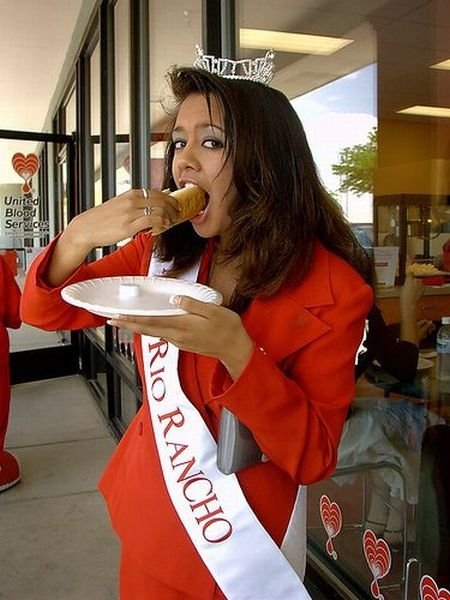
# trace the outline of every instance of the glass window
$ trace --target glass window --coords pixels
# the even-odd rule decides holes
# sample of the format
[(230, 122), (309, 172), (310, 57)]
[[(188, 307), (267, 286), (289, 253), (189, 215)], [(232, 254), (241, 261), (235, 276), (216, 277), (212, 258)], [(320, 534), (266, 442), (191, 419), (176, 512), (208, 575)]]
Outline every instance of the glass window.
[[(450, 3), (440, 0), (421, 2), (414, 0), (335, 1), (283, 0), (275, 4), (265, 0), (243, 0), (237, 4), (238, 57), (253, 58), (274, 47), (276, 74), (272, 85), (287, 94), (302, 121), (323, 182), (342, 207), (362, 244), (399, 258), (389, 289), (377, 289), (377, 301), (388, 323), (398, 322), (391, 331), (393, 341), (399, 336), (399, 287), (408, 262), (444, 268), (444, 244), (450, 245), (450, 186), (449, 167)], [(446, 383), (436, 378), (435, 339), (424, 338), (415, 378), (406, 382), (374, 361), (358, 380), (355, 399), (345, 425), (339, 451), (338, 471), (332, 478), (308, 487), (308, 533), (311, 555), (332, 578), (359, 598), (385, 597), (394, 600), (450, 591), (448, 568), (450, 553), (448, 522), (449, 500), (445, 490), (446, 462), (438, 452), (449, 452), (449, 390)], [(425, 287), (417, 315), (439, 322), (449, 312), (448, 279), (442, 278), (443, 287)], [(405, 348), (398, 350), (399, 357), (407, 357)]]
[[(202, 2), (198, 0), (190, 0), (186, 1), (176, 0), (168, 3), (163, 0), (150, 0), (150, 74), (151, 78), (150, 87), (151, 92), (150, 109), (152, 135), (151, 158), (151, 175), (152, 187), (161, 187), (163, 174), (163, 161), (165, 146), (164, 137), (166, 122), (164, 107), (169, 100), (165, 76), (169, 68), (174, 65), (182, 65), (191, 66), (195, 58), (195, 45), (201, 43), (202, 35)], [(167, 43), (167, 31), (177, 33), (170, 36), (170, 44)]]
[(94, 337), (95, 343), (91, 340), (89, 336), (83, 336), (81, 343), (81, 359), (83, 372), (94, 394), (99, 405), (105, 416), (108, 416), (107, 389), (107, 370), (108, 366), (105, 357), (104, 351), (98, 347), (99, 333), (99, 328), (94, 330), (90, 330)]
[(90, 65), (90, 79), (91, 101), (90, 105), (91, 113), (91, 122), (90, 127), (94, 150), (94, 204), (98, 205), (102, 203), (101, 159), (100, 140), (100, 59), (100, 48), (98, 43), (91, 56)]
[(41, 153), (44, 146), (36, 142), (0, 139), (0, 154), (2, 158), (0, 165), (0, 248), (13, 248), (19, 250), (21, 255), (20, 262), (22, 267), (27, 267), (24, 254), (25, 248), (41, 248), (41, 240), (45, 240), (49, 232), (49, 224), (47, 219), (40, 218), (45, 214), (47, 198), (42, 198), (39, 191), (40, 185), (39, 173), (41, 166)]
[[(320, 3), (284, 1), (275, 7), (268, 2), (239, 2), (238, 41), (240, 45), (239, 56), (243, 58), (262, 56), (266, 50), (273, 47), (276, 52), (276, 74), (272, 85), (285, 93), (290, 99), (304, 126), (312, 152), (325, 187), (335, 197), (354, 226), (357, 234), (365, 244), (373, 242), (372, 224), (373, 180), (377, 124), (377, 73), (376, 34), (370, 18), (370, 9), (359, 5), (353, 10), (345, 10), (345, 3), (339, 1), (329, 11)], [(359, 169), (359, 173), (353, 174), (351, 169)]]
[(118, 137), (116, 141), (116, 189), (117, 195), (126, 191), (131, 187), (129, 142), (130, 126), (130, 88), (129, 84), (130, 78), (129, 72), (130, 52), (129, 16), (130, 12), (129, 0), (118, 0), (115, 6), (115, 64), (116, 106), (116, 133)]
[(66, 104), (65, 109), (65, 133), (70, 135), (76, 131), (76, 93), (75, 88), (69, 98)]
[[(101, 154), (101, 138), (100, 134), (101, 120), (100, 91), (100, 46), (98, 42), (90, 58), (90, 122), (91, 140), (93, 148), (93, 184), (94, 198), (92, 199), (93, 205), (97, 206), (102, 203), (102, 177)], [(92, 331), (96, 332), (99, 343), (104, 347), (104, 327), (99, 327)], [(96, 247), (93, 252), (95, 260), (103, 257), (103, 247)]]
[[(52, 182), (53, 178), (54, 144), (19, 140), (0, 139), (0, 226), (0, 253), (5, 257), (15, 276), (20, 287), (23, 287), (26, 272), (34, 258), (58, 230), (54, 211)], [(12, 352), (51, 347), (67, 343), (67, 335), (63, 332), (45, 332), (24, 324), (19, 329), (10, 331)]]
[(135, 416), (137, 411), (140, 407), (140, 402), (136, 393), (136, 389), (129, 386), (123, 378), (120, 379), (120, 414), (121, 424), (128, 426)]
[[(380, 239), (397, 246), (403, 245), (408, 250), (400, 254), (403, 261), (427, 261), (442, 265), (442, 247), (448, 236), (450, 217), (448, 210), (449, 179), (447, 174), (448, 152), (444, 140), (448, 138), (448, 124), (445, 117), (447, 102), (449, 45), (443, 42), (443, 31), (448, 31), (448, 5), (438, 0), (422, 5), (413, 0), (404, 3), (401, 8), (391, 1), (381, 0), (374, 3), (351, 3), (339, 1), (328, 9), (323, 3), (285, 0), (273, 8), (269, 1), (239, 1), (237, 26), (240, 57), (251, 58), (263, 54), (270, 46), (276, 49), (276, 74), (273, 85), (287, 94), (303, 122), (315, 160), (326, 188), (337, 199), (364, 245), (372, 244)], [(411, 210), (404, 228), (405, 238), (398, 236), (400, 222), (394, 223), (389, 214), (397, 210), (401, 195), (409, 205), (417, 204), (417, 211)], [(380, 196), (386, 210), (376, 224), (387, 228), (374, 231), (374, 206)], [(428, 218), (431, 224), (424, 243), (415, 233)]]

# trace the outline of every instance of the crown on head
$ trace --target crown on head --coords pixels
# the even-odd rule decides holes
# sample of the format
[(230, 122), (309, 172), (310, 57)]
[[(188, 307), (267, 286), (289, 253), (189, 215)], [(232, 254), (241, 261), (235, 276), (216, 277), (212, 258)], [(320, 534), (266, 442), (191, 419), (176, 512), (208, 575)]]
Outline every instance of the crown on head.
[(269, 85), (273, 78), (274, 74), (274, 60), (275, 54), (273, 50), (267, 51), (264, 57), (249, 59), (235, 60), (224, 58), (217, 58), (211, 55), (205, 55), (203, 49), (198, 45), (196, 45), (196, 59), (193, 64), (194, 67), (208, 71), (224, 78), (246, 80), (257, 82)]

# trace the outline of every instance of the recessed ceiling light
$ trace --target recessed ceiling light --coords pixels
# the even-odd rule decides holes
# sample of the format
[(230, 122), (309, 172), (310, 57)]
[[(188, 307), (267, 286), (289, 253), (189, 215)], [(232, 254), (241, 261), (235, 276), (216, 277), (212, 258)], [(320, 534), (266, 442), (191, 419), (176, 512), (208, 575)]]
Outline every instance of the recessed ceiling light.
[(441, 107), (420, 105), (416, 105), (397, 111), (398, 113), (415, 115), (424, 116), (439, 117), (450, 118), (450, 108), (445, 107)]
[(446, 70), (450, 70), (450, 58), (430, 66), (430, 68), (437, 69)]
[(272, 49), (278, 51), (296, 53), (325, 55), (329, 55), (353, 42), (352, 39), (341, 38), (306, 34), (254, 29), (240, 28), (240, 46), (244, 48), (259, 49), (267, 50)]

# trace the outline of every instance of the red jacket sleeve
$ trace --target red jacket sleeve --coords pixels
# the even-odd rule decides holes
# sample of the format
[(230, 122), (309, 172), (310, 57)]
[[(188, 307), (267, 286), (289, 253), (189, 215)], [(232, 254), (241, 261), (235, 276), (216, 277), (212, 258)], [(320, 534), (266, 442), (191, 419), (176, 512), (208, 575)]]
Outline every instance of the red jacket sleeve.
[[(334, 299), (332, 304), (310, 309), (309, 316), (323, 325), (322, 333), (313, 339), (303, 341), (299, 347), (280, 360), (273, 356), (269, 345), (265, 349), (258, 347), (262, 339), (257, 338), (253, 353), (244, 371), (233, 383), (222, 367), (218, 366), (212, 388), (212, 395), (215, 401), (226, 407), (250, 428), (264, 453), (299, 484), (309, 484), (329, 476), (335, 469), (339, 441), (348, 410), (354, 395), (355, 384), (354, 373), (356, 352), (361, 342), (366, 316), (372, 304), (372, 290), (349, 267), (342, 270), (335, 267), (331, 275)], [(288, 340), (295, 337), (295, 311), (292, 319), (282, 331), (283, 315), (273, 317), (280, 320), (279, 337)], [(302, 308), (298, 307), (298, 315), (302, 315)], [(276, 323), (271, 323), (270, 327), (277, 327)]]

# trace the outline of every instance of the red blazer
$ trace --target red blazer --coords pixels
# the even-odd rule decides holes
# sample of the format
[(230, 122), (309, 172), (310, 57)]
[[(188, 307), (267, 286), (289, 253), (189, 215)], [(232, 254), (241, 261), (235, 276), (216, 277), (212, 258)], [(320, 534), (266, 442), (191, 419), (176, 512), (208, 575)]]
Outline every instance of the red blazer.
[[(309, 273), (299, 285), (291, 287), (266, 300), (255, 299), (242, 316), (244, 325), (256, 343), (254, 351), (241, 377), (233, 383), (218, 360), (181, 352), (180, 363), (180, 378), (184, 391), (202, 414), (211, 431), (215, 436), (221, 406), (226, 406), (250, 427), (269, 461), (242, 471), (238, 475), (241, 486), (250, 505), (276, 543), (281, 543), (292, 507), (298, 484), (308, 484), (329, 476), (335, 468), (338, 444), (346, 415), (354, 393), (355, 354), (361, 340), (365, 319), (373, 301), (371, 289), (347, 263), (317, 243)], [(199, 598), (211, 598), (214, 582), (182, 527), (165, 488), (157, 454), (146, 399), (144, 404), (122, 439), (100, 482), (100, 489), (106, 498), (113, 524), (126, 550), (153, 577)], [(45, 284), (45, 267), (52, 248), (51, 244), (33, 263), (26, 281), (22, 305), (22, 318), (28, 323), (46, 329), (78, 329), (102, 324), (106, 320), (62, 302), (60, 288), (50, 289)], [(94, 277), (148, 273), (152, 242), (149, 236), (141, 234), (128, 244), (97, 262), (80, 267), (65, 284)], [(207, 250), (200, 266), (199, 281), (205, 281), (211, 253)], [(142, 377), (142, 354), (138, 337), (135, 341), (137, 363)]]

